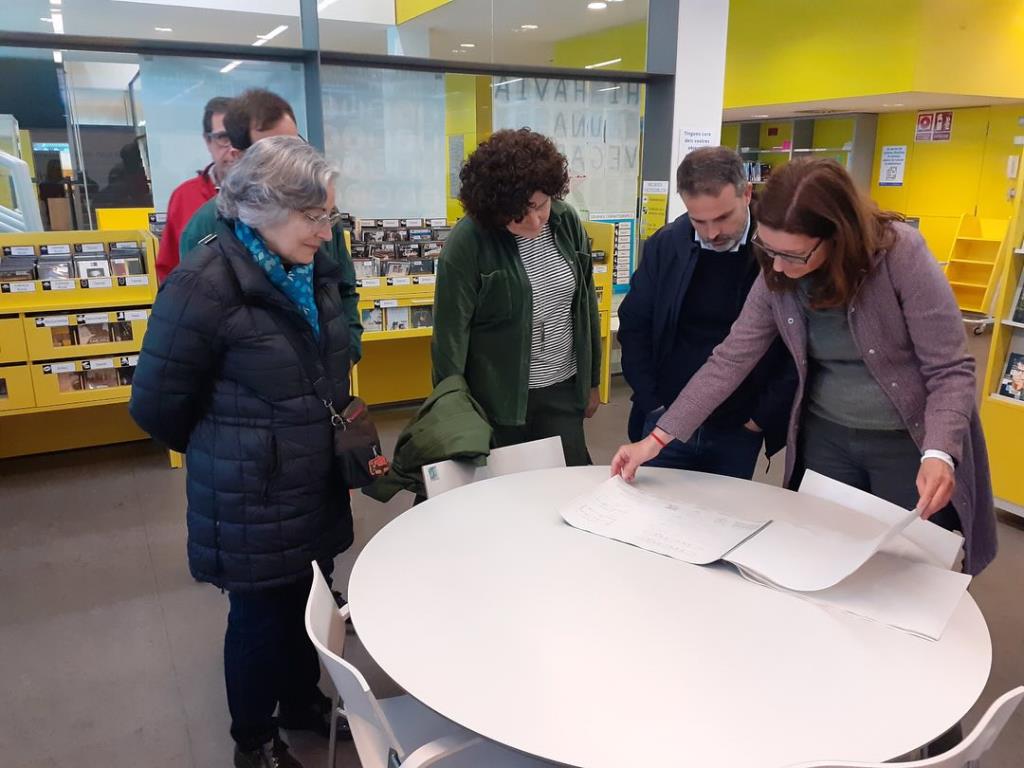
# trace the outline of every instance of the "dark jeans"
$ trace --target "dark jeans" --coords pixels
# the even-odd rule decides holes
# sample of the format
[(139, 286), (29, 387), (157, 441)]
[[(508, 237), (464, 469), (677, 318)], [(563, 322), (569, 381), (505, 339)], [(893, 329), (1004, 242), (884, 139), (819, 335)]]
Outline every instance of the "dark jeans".
[[(753, 475), (763, 442), (763, 435), (740, 426), (733, 428), (723, 428), (704, 424), (685, 442), (673, 440), (653, 459), (647, 462), (644, 466), (692, 470), (750, 480)], [(642, 436), (647, 437), (665, 410), (660, 409), (648, 415), (643, 426)]]
[[(224, 648), (224, 665), (228, 704), (232, 720), (231, 734), (241, 750), (250, 751), (271, 740), (277, 732), (273, 714), (279, 704), (282, 712), (303, 712), (322, 696), (318, 688), (320, 669), (318, 655), (306, 633), (304, 614), (312, 579), (312, 572), (300, 581), (280, 587), (229, 593), (230, 606)], [(333, 570), (333, 561), (324, 561), (319, 564), (328, 580)]]
[[(921, 461), (921, 452), (907, 432), (899, 430), (867, 430), (848, 428), (805, 411), (800, 435), (798, 458), (803, 467), (869, 493), (906, 509), (913, 509), (919, 500), (916, 481)], [(953, 505), (948, 505), (930, 518), (931, 522), (949, 530), (963, 530)]]
[(586, 443), (583, 425), (584, 412), (577, 402), (575, 377), (551, 386), (529, 390), (525, 425), (517, 426), (494, 425), (493, 438), (496, 448), (556, 436), (561, 438), (567, 466), (583, 466), (592, 464)]

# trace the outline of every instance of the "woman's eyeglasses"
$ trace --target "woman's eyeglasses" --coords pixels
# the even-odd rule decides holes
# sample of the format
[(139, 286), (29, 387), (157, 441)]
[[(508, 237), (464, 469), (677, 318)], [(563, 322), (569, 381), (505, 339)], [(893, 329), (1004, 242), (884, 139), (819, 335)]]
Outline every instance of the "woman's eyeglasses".
[(319, 216), (314, 215), (304, 211), (302, 215), (313, 225), (315, 229), (319, 229), (326, 225), (330, 225), (331, 228), (335, 227), (340, 221), (342, 217), (342, 213), (337, 208), (333, 208), (330, 212)]
[(808, 263), (823, 242), (824, 238), (819, 238), (817, 243), (805, 254), (796, 254), (777, 250), (767, 247), (760, 238), (758, 233), (751, 238), (751, 243), (768, 257), (774, 259), (778, 259), (790, 263), (804, 265)]

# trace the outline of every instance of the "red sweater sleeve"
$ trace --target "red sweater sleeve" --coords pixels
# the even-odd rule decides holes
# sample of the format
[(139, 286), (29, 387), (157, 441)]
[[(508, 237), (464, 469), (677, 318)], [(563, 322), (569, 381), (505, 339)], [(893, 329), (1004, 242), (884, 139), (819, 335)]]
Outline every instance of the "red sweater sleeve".
[(174, 189), (169, 200), (165, 227), (161, 237), (156, 262), (156, 268), (158, 280), (162, 284), (168, 275), (178, 264), (180, 259), (179, 254), (180, 235), (189, 218), (183, 210), (181, 196), (178, 189)]

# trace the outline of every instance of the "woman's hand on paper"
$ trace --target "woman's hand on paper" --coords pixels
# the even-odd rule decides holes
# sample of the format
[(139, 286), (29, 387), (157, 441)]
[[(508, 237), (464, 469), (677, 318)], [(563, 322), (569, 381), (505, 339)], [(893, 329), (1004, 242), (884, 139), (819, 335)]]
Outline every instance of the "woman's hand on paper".
[(942, 459), (929, 457), (924, 459), (921, 463), (916, 483), (920, 498), (916, 508), (923, 519), (927, 519), (943, 508), (950, 502), (955, 486), (954, 470)]
[(620, 475), (626, 482), (633, 482), (637, 470), (641, 465), (657, 456), (663, 446), (673, 439), (671, 435), (656, 427), (653, 433), (638, 442), (624, 445), (619, 448), (611, 462), (611, 475)]

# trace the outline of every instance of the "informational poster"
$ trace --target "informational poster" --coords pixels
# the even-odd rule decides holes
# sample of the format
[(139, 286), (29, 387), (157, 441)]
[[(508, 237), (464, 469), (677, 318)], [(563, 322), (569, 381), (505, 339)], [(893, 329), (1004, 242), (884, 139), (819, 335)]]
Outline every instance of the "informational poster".
[(678, 138), (679, 140), (678, 154), (680, 161), (692, 151), (701, 147), (712, 146), (716, 143), (716, 136), (719, 132), (710, 128), (684, 127), (680, 129)]
[(666, 224), (669, 190), (669, 181), (644, 181), (642, 187), (640, 232), (643, 239), (648, 239), (662, 227)]
[(903, 187), (907, 153), (907, 145), (886, 145), (882, 147), (878, 185), (884, 187)]
[(458, 198), (461, 190), (461, 184), (460, 175), (464, 159), (465, 137), (463, 134), (456, 134), (448, 137), (449, 179), (449, 196), (452, 198)]
[(612, 255), (613, 273), (613, 293), (622, 293), (627, 291), (634, 268), (636, 241), (636, 218), (607, 218), (605, 219), (594, 219), (596, 222), (613, 224), (615, 228), (614, 250)]
[(933, 133), (935, 120), (935, 112), (920, 112), (917, 116), (915, 136), (915, 141), (920, 142), (931, 141)]
[(941, 111), (935, 113), (934, 126), (931, 140), (936, 142), (941, 141), (949, 141), (951, 138), (953, 119), (953, 111)]

